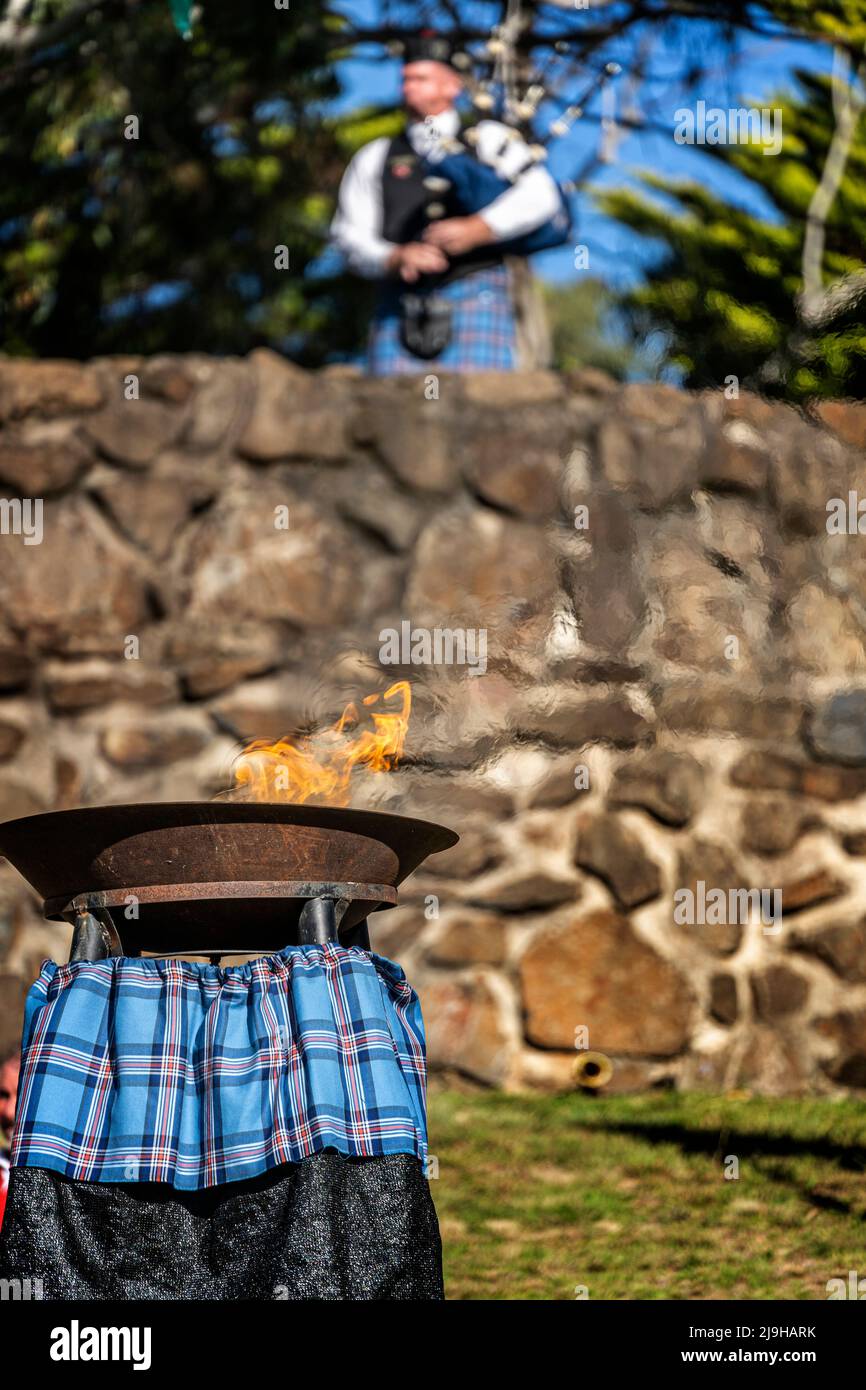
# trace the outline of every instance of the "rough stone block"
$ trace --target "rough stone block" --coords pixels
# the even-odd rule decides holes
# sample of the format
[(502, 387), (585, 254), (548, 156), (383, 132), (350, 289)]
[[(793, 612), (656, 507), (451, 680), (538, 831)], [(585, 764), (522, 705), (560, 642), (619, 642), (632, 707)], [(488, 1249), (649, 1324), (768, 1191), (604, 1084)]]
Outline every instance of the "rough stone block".
[(636, 935), (628, 922), (615, 913), (602, 910), (539, 931), (519, 961), (528, 1040), (536, 1045), (551, 1048), (574, 1047), (576, 1028), (587, 1027), (591, 1049), (640, 1057), (672, 1056), (686, 1047), (694, 1003), (684, 977)]

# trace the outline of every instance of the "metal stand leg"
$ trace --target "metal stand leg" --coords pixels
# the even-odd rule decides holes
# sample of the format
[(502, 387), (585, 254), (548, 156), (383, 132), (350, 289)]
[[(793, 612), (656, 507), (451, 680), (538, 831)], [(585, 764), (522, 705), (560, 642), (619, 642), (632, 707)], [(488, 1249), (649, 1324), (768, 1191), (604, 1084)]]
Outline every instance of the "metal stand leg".
[(86, 900), (74, 900), (75, 916), (73, 935), (69, 958), (70, 963), (81, 960), (96, 961), (122, 955), (122, 948), (119, 936), (108, 911)]
[(349, 904), (349, 900), (342, 898), (315, 897), (306, 901), (302, 908), (299, 920), (299, 932), (301, 944), (322, 944), (326, 942), (339, 940), (339, 924)]

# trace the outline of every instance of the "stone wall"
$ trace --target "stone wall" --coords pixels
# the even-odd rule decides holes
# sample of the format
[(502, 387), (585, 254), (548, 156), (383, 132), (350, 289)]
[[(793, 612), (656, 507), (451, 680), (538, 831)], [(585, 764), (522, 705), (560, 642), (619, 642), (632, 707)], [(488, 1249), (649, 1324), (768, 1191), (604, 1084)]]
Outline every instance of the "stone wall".
[[(336, 717), (346, 700), (408, 676), (415, 696), (406, 756), (398, 771), (358, 782), (354, 802), (440, 818), (463, 833), (458, 847), (433, 859), (407, 886), (400, 908), (373, 919), (374, 948), (400, 959), (422, 996), (432, 1065), (496, 1086), (572, 1086), (576, 1036), (614, 1061), (613, 1089), (743, 1087), (774, 1094), (866, 1088), (866, 540), (827, 531), (827, 501), (856, 492), (866, 449), (866, 406), (827, 404), (814, 420), (758, 399), (614, 383), (599, 373), (366, 381), (343, 368), (309, 376), (264, 350), (246, 359), (109, 359), (86, 364), (0, 362), (0, 498), (44, 499), (41, 542), (15, 531), (15, 508), (5, 507), (0, 541), (0, 820), (48, 808), (117, 801), (208, 797), (229, 784), (238, 735), (274, 737)], [(0, 994), (6, 1043), (19, 1032), (21, 994), (46, 954), (65, 959), (69, 930), (44, 923), (16, 873), (0, 871)], [(461, 628), (487, 633), (486, 667), (382, 664), (379, 633), (408, 620), (414, 629)], [(701, 885), (782, 891), (780, 931), (753, 920), (679, 925), (674, 894)]]

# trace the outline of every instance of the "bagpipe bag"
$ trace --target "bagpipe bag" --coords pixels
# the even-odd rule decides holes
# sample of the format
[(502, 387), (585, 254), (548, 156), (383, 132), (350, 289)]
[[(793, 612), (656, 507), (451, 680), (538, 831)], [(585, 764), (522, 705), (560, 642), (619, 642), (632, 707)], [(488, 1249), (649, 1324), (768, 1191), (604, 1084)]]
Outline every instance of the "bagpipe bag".
[[(479, 213), (512, 185), (512, 181), (499, 175), (494, 168), (478, 159), (470, 150), (462, 149), (445, 155), (435, 162), (426, 161), (430, 176), (449, 180), (451, 187), (450, 199), (454, 212), (466, 214)], [(520, 237), (496, 243), (499, 253), (525, 256), (566, 244), (572, 232), (572, 217), (567, 198), (557, 182), (560, 205), (554, 216), (534, 230)]]

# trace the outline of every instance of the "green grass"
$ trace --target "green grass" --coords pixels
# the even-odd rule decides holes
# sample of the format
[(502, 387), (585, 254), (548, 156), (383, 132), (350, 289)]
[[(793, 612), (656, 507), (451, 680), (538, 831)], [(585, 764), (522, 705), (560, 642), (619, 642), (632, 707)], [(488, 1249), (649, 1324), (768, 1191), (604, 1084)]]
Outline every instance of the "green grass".
[[(866, 1105), (855, 1100), (799, 1099), (782, 1100), (664, 1091), (637, 1096), (601, 1098), (582, 1094), (543, 1097), (430, 1090), (429, 1105), (430, 1148), (440, 1170), (431, 1187), (442, 1229), (447, 1298), (571, 1300), (582, 1285), (591, 1299), (620, 1300), (647, 1299), (827, 1299), (827, 1280), (855, 1271), (866, 1282)], [(739, 1160), (739, 1177), (725, 1178), (725, 1161), (730, 1154)]]

